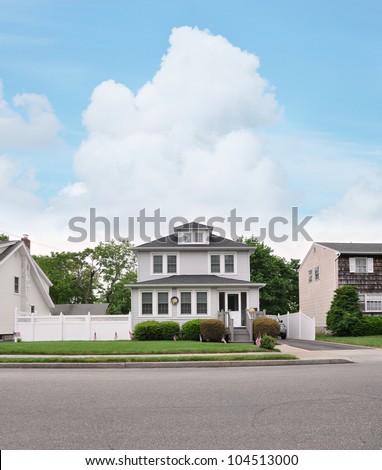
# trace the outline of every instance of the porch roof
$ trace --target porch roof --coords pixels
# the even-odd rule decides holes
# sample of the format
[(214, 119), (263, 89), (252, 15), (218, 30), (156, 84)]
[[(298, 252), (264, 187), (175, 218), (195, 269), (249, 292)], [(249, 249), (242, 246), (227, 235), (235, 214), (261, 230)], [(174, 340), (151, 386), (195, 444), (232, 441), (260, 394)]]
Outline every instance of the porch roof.
[(231, 286), (252, 287), (256, 287), (260, 288), (266, 285), (262, 283), (254, 283), (249, 281), (227, 278), (215, 275), (173, 275), (167, 277), (139, 282), (134, 284), (130, 284), (129, 287), (152, 286), (174, 286), (179, 285), (186, 286), (184, 285), (194, 286), (198, 285), (211, 286)]

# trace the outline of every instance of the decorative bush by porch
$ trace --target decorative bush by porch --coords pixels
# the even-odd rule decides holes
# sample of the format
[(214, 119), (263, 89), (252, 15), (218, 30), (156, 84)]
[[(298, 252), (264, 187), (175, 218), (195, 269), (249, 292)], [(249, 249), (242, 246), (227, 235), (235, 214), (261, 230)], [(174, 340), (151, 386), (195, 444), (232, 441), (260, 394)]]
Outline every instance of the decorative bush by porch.
[(280, 335), (280, 326), (278, 321), (267, 318), (256, 318), (253, 323), (253, 327), (254, 337), (260, 334), (262, 336), (267, 335), (276, 338)]
[(212, 320), (203, 320), (200, 325), (200, 332), (202, 336), (203, 340), (213, 342), (221, 342), (222, 338), (226, 335), (226, 328), (224, 322), (220, 320), (210, 319)]
[(189, 340), (198, 341), (200, 338), (200, 327), (202, 320), (198, 319), (194, 319), (196, 320), (190, 320), (183, 324), (182, 329), (182, 333), (184, 341), (185, 340)]
[(136, 325), (134, 331), (134, 339), (141, 341), (169, 340), (173, 339), (174, 334), (179, 335), (179, 324), (173, 321), (168, 321), (160, 322), (153, 320), (148, 321), (142, 322)]
[(179, 336), (180, 332), (180, 328), (178, 323), (174, 321), (162, 321), (164, 322), (159, 322), (160, 326), (160, 336), (162, 336), (158, 339), (165, 340), (172, 340), (174, 337), (174, 335)]

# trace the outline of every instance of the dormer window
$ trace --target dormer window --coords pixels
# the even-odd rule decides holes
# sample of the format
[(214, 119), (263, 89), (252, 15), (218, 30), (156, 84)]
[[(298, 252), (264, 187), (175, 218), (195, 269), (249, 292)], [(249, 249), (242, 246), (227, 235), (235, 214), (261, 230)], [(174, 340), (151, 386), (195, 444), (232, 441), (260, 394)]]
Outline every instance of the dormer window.
[(208, 244), (208, 231), (186, 231), (182, 232), (179, 232), (178, 237), (178, 244)]

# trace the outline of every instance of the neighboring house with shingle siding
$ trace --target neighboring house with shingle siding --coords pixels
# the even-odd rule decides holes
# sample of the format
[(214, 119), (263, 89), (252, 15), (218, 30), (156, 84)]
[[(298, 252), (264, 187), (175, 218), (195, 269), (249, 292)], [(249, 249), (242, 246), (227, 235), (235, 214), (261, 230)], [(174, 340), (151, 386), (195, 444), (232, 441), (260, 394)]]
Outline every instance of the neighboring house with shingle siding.
[(167, 320), (177, 321), (181, 325), (188, 320), (197, 318), (204, 319), (217, 318), (220, 311), (229, 311), (234, 321), (234, 326), (239, 328), (245, 326), (245, 312), (249, 307), (259, 308), (259, 290), (264, 284), (250, 282), (250, 256), (254, 248), (214, 234), (213, 227), (193, 222), (176, 228), (173, 234), (133, 248), (137, 256), (138, 268), (138, 282), (129, 286), (132, 292), (131, 303), (132, 327), (143, 321), (153, 319), (160, 321)]
[(360, 304), (365, 315), (382, 315), (382, 243), (347, 243), (315, 242), (302, 262), (299, 271), (299, 286), (300, 310), (307, 315), (316, 318), (316, 326), (318, 331), (324, 330), (326, 325), (326, 314), (330, 307), (335, 289), (347, 285), (352, 285), (357, 288), (360, 298)]
[(0, 241), (0, 339), (9, 337), (14, 334), (15, 316), (15, 309), (24, 313), (37, 313), (40, 315), (49, 315), (51, 309), (54, 305), (49, 295), (49, 288), (52, 284), (31, 256), (30, 253), (30, 242), (28, 238), (24, 238), (20, 241)]

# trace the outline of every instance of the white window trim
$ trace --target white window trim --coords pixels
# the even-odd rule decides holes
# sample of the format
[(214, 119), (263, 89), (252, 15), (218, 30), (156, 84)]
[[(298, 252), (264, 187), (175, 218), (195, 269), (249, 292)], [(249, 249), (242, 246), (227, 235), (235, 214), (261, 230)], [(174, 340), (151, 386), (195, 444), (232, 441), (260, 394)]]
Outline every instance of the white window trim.
[(363, 295), (365, 298), (364, 304), (364, 308), (363, 312), (367, 313), (370, 312), (378, 312), (382, 311), (382, 306), (381, 304), (381, 309), (368, 309), (367, 306), (367, 302), (370, 301), (377, 301), (382, 303), (382, 293), (380, 294), (361, 293), (358, 295)]
[[(362, 274), (373, 273), (374, 271), (374, 259), (371, 257), (362, 256), (358, 257), (350, 257), (349, 260), (349, 270), (351, 273)], [(366, 272), (363, 272), (357, 271), (357, 267), (356, 262), (357, 259), (366, 259)]]
[(308, 270), (308, 282), (310, 285), (313, 281), (313, 269), (314, 268)]
[[(320, 271), (320, 267), (318, 266), (317, 265), (314, 269), (314, 281), (316, 282), (320, 280), (321, 273)], [(317, 273), (317, 269), (318, 271), (318, 278), (316, 274)]]
[[(172, 305), (170, 300), (171, 298), (171, 289), (156, 289), (152, 290), (148, 289), (139, 290), (138, 297), (138, 318), (146, 318), (150, 319), (154, 318), (167, 318), (172, 316)], [(153, 313), (151, 314), (142, 314), (142, 294), (144, 293), (152, 293)], [(168, 293), (168, 314), (158, 314), (158, 293)]]
[[(175, 275), (179, 274), (180, 268), (179, 266), (180, 260), (179, 252), (162, 252), (158, 253), (156, 252), (152, 252), (150, 261), (151, 273), (152, 276)], [(168, 272), (168, 262), (167, 260), (168, 256), (176, 256), (176, 272)], [(154, 271), (154, 256), (162, 256), (162, 272), (158, 273)]]
[[(179, 302), (176, 307), (177, 308), (176, 313), (177, 318), (204, 318), (211, 317), (211, 289), (208, 288), (204, 289), (202, 287), (195, 289), (177, 289), (177, 297), (179, 298)], [(207, 292), (207, 314), (197, 314), (197, 292)], [(181, 292), (191, 293), (191, 314), (181, 314)]]
[[(208, 252), (208, 273), (214, 275), (224, 275), (228, 276), (233, 275), (237, 275), (237, 253), (235, 252)], [(226, 272), (225, 269), (225, 255), (233, 255), (234, 259), (234, 271), (232, 272)], [(220, 272), (212, 272), (211, 265), (211, 256), (214, 255), (220, 256)]]
[[(178, 232), (178, 245), (195, 245), (193, 244), (200, 245), (208, 245), (209, 243), (209, 231), (207, 230), (186, 230)], [(185, 233), (190, 234), (191, 240), (192, 241), (186, 242), (184, 240), (184, 235)], [(196, 241), (195, 233), (196, 235), (196, 233), (203, 234), (202, 241)]]

